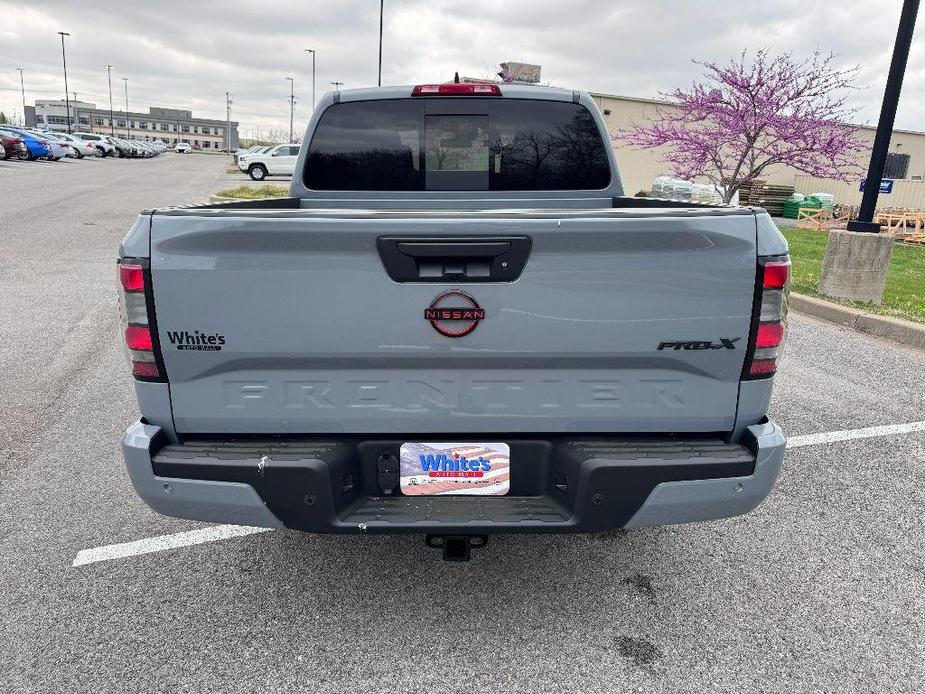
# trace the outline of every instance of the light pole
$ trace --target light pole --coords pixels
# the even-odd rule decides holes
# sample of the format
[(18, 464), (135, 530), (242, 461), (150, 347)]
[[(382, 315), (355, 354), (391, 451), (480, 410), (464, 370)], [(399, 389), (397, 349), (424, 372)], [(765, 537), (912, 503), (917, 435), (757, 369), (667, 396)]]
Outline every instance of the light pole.
[(25, 125), (25, 114), (26, 104), (25, 100), (24, 89), (23, 68), (20, 67), (16, 69), (20, 72), (21, 89), (22, 99), (23, 112), (22, 110), (22, 125)]
[(290, 144), (293, 140), (293, 122), (294, 100), (294, 81), (293, 77), (285, 77), (290, 83), (291, 90), (289, 99), (290, 103), (290, 116), (289, 140)]
[(381, 86), (382, 64), (382, 54), (383, 32), (384, 0), (380, 0), (380, 16), (379, 39), (379, 52), (378, 75), (378, 86)]
[(233, 102), (230, 93), (226, 91), (225, 95), (226, 97), (226, 135), (225, 140), (226, 148), (225, 146), (226, 153), (231, 153), (230, 126), (230, 107)]
[(848, 222), (847, 228), (850, 231), (879, 233), (881, 224), (873, 222), (881, 181), (886, 161), (905, 70), (913, 36), (919, 0), (904, 0), (890, 68), (888, 76), (879, 120), (874, 142), (861, 205), (857, 218)]
[(70, 106), (69, 104), (66, 65), (65, 44), (65, 36), (70, 36), (69, 32), (56, 32), (61, 36), (62, 54), (64, 74), (66, 105), (67, 128), (67, 132), (71, 134)]
[(125, 95), (125, 107), (126, 139), (131, 139), (129, 126), (128, 103), (128, 90), (127, 88), (128, 78), (124, 77), (120, 79), (122, 79), (124, 83)]
[(314, 111), (315, 105), (315, 50), (306, 48), (304, 51), (306, 53), (310, 53), (312, 57), (312, 108)]
[(114, 136), (114, 127), (113, 104), (112, 96), (111, 75), (111, 71), (114, 66), (106, 64), (109, 92), (110, 114), (111, 136), (115, 137)]
[(912, 41), (919, 0), (904, 0), (885, 89), (879, 121), (872, 149), (861, 206), (856, 219), (850, 220), (844, 230), (830, 229), (817, 286), (819, 292), (825, 296), (881, 304), (887, 275), (890, 266), (894, 243), (891, 235), (879, 233), (881, 225), (873, 221), (910, 47)]

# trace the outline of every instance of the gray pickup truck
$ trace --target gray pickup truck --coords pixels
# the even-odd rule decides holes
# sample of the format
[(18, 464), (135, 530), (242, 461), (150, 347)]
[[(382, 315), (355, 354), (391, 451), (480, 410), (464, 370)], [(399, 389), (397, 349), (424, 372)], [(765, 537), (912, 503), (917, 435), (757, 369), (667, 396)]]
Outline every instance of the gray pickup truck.
[(449, 559), (464, 559), (492, 533), (585, 532), (715, 519), (750, 512), (770, 493), (782, 464), (786, 437), (766, 415), (785, 328), (790, 264), (787, 243), (764, 210), (624, 196), (609, 136), (592, 98), (578, 91), (520, 86), (451, 83), (335, 92), (323, 98), (307, 127), (288, 198), (144, 210), (120, 246), (123, 327), (142, 419), (128, 429), (122, 444), (127, 471), (140, 498), (161, 514), (205, 521), (339, 533), (421, 533)]

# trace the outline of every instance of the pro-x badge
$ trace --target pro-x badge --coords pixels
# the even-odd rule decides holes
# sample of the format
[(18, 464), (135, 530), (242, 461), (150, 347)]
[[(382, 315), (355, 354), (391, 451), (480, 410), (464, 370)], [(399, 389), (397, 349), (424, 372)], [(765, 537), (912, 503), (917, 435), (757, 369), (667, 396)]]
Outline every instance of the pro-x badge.
[(461, 337), (470, 334), (485, 316), (485, 312), (471, 296), (461, 291), (451, 290), (437, 296), (429, 307), (425, 309), (424, 316), (439, 333), (448, 337)]

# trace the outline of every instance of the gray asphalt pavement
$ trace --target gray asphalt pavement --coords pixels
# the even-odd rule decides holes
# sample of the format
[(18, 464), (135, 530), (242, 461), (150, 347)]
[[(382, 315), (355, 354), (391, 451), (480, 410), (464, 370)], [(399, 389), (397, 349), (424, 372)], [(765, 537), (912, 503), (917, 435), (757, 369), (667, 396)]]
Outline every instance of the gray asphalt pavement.
[[(167, 156), (156, 159), (44, 163), (0, 163), (0, 615), (0, 692), (12, 692), (598, 692), (919, 692), (925, 682), (925, 435), (917, 433), (794, 448), (772, 497), (750, 516), (720, 522), (590, 536), (499, 536), (467, 564), (444, 563), (417, 537), (330, 537), (278, 531), (72, 568), (73, 557), (83, 549), (205, 527), (158, 516), (136, 499), (124, 470), (117, 443), (137, 412), (118, 332), (115, 258), (118, 243), (140, 208), (199, 201), (220, 186), (227, 162), (217, 157)], [(790, 436), (925, 419), (925, 355), (795, 315), (771, 413)]]

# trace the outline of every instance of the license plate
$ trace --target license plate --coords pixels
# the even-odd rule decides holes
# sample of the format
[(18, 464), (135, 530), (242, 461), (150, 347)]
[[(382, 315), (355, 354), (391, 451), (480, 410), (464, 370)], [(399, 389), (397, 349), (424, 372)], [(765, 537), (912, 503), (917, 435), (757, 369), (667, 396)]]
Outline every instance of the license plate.
[(506, 443), (428, 443), (406, 442), (400, 447), (400, 488), (403, 495), (506, 495), (510, 488), (510, 449)]

